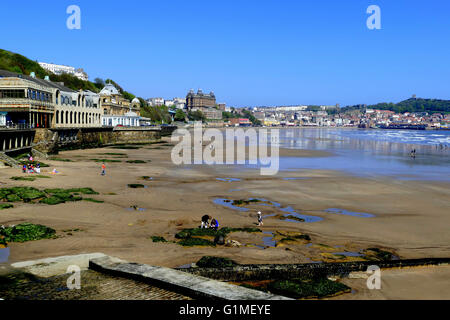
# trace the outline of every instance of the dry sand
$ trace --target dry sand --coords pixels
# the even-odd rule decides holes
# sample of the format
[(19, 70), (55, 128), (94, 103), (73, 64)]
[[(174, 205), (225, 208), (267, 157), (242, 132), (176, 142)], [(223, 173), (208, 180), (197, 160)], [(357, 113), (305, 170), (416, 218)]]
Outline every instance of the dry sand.
[[(10, 262), (92, 252), (100, 252), (134, 262), (173, 267), (197, 261), (202, 255), (228, 256), (240, 263), (300, 263), (318, 260), (330, 261), (325, 255), (330, 252), (357, 251), (371, 247), (386, 249), (403, 258), (450, 257), (450, 189), (448, 183), (439, 182), (406, 181), (383, 178), (360, 178), (333, 171), (311, 170), (287, 171), (274, 176), (259, 176), (259, 170), (237, 168), (233, 166), (202, 166), (178, 167), (171, 163), (171, 145), (153, 144), (130, 150), (107, 148), (61, 152), (57, 157), (75, 160), (71, 162), (43, 160), (52, 167), (42, 169), (44, 176), (54, 168), (61, 172), (50, 179), (38, 179), (32, 182), (14, 181), (8, 178), (22, 174), (19, 170), (10, 168), (0, 170), (0, 187), (29, 186), (44, 188), (90, 187), (101, 194), (92, 197), (105, 203), (78, 202), (55, 205), (17, 203), (14, 208), (0, 211), (0, 224), (17, 224), (24, 221), (41, 224), (54, 228), (61, 237), (57, 239), (11, 244)], [(302, 243), (263, 249), (254, 246), (205, 248), (201, 247), (186, 248), (172, 243), (153, 243), (148, 237), (155, 235), (174, 241), (174, 234), (180, 229), (200, 226), (200, 217), (206, 213), (218, 219), (221, 226), (240, 227), (256, 227), (256, 211), (261, 210), (264, 214), (277, 213), (273, 208), (253, 204), (251, 212), (238, 212), (213, 203), (214, 199), (219, 197), (231, 199), (266, 198), (322, 218), (318, 223), (296, 223), (270, 218), (264, 220), (263, 231), (283, 231), (307, 233), (311, 236), (313, 245), (309, 247)], [(251, 234), (235, 233), (230, 237), (244, 244), (263, 245), (264, 234)], [(374, 214), (375, 218), (362, 218), (322, 212), (326, 208), (338, 208)], [(280, 150), (284, 156), (328, 156), (324, 153), (307, 150)], [(107, 163), (107, 176), (100, 176), (100, 163), (89, 160), (94, 158), (118, 159), (121, 163)], [(131, 189), (126, 186), (131, 183), (140, 183), (149, 187), (143, 189)], [(152, 160), (146, 164), (128, 164), (126, 160)], [(223, 182), (215, 179), (225, 177), (242, 179), (236, 182)], [(394, 291), (383, 298), (402, 297), (400, 292)], [(439, 298), (450, 298), (449, 285)], [(143, 211), (128, 210), (133, 204), (146, 210)], [(125, 153), (127, 158), (110, 155), (104, 153)], [(301, 180), (282, 180), (286, 177), (305, 177)], [(62, 231), (77, 228), (83, 231), (69, 233)], [(151, 181), (142, 181), (141, 176), (154, 177)], [(433, 278), (433, 272), (425, 277), (429, 283)], [(439, 273), (435, 281), (443, 280)]]

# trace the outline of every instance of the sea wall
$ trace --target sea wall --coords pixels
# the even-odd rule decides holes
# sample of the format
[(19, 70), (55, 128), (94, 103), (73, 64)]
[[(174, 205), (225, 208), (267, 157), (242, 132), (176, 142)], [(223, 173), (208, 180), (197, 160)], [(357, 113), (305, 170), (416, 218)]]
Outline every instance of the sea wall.
[(36, 133), (34, 137), (34, 148), (45, 153), (56, 153), (61, 150), (83, 149), (99, 147), (117, 144), (134, 143), (147, 143), (161, 140), (161, 128), (157, 127), (100, 127), (98, 128), (72, 128), (36, 129)]
[(372, 265), (377, 265), (380, 269), (414, 267), (421, 266), (444, 265), (450, 263), (450, 258), (428, 258), (424, 259), (395, 260), (389, 261), (367, 261), (339, 263), (319, 263), (297, 264), (286, 264), (246, 265), (239, 265), (234, 267), (218, 268), (179, 268), (178, 270), (205, 277), (217, 280), (226, 281), (239, 281), (277, 279), (276, 280), (306, 277), (310, 278), (318, 276), (324, 276), (328, 277), (333, 276), (346, 277), (352, 272), (366, 272), (368, 267)]

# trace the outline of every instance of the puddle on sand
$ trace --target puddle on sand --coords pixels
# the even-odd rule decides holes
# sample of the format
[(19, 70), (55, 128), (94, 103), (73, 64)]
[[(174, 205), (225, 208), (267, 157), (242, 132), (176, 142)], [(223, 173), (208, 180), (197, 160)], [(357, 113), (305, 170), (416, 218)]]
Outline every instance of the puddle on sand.
[(323, 211), (327, 213), (346, 215), (351, 216), (364, 218), (368, 218), (375, 217), (375, 215), (367, 213), (361, 212), (352, 212), (344, 209), (334, 208), (330, 208)]
[(237, 178), (216, 178), (216, 180), (226, 182), (237, 182), (242, 180), (238, 178)]
[(266, 234), (271, 235), (267, 237), (263, 237), (263, 242), (265, 246), (270, 247), (276, 247), (276, 242), (277, 241), (273, 240), (274, 236), (273, 232), (265, 231), (264, 234)]
[[(293, 211), (295, 210), (291, 207), (289, 206), (285, 208), (280, 208), (281, 211), (289, 213), (288, 215), (285, 215), (285, 217), (292, 216), (305, 220), (303, 221), (308, 223), (321, 221), (324, 219), (323, 218), (315, 216), (310, 216), (298, 213), (299, 212)], [(299, 221), (287, 219), (285, 221), (293, 222), (297, 222), (298, 223)]]
[(284, 178), (282, 179), (286, 181), (293, 180), (305, 180), (310, 178), (304, 177), (286, 177), (288, 178)]
[[(287, 217), (291, 216), (302, 219), (306, 222), (310, 223), (311, 222), (317, 222), (323, 220), (323, 218), (315, 216), (304, 215), (297, 212), (291, 207), (281, 208), (281, 204), (276, 202), (270, 201), (266, 199), (262, 198), (249, 198), (249, 200), (259, 200), (267, 203), (254, 203), (254, 204), (278, 208), (281, 211), (289, 213), (283, 216)], [(233, 200), (222, 198), (217, 198), (212, 201), (216, 204), (224, 206), (228, 208), (244, 212), (250, 211), (248, 208), (235, 206), (232, 203)], [(285, 219), (284, 221), (299, 223), (302, 222), (292, 219)], [(273, 215), (267, 215), (263, 217), (268, 217)]]
[(147, 210), (144, 208), (136, 207), (130, 206), (132, 207), (126, 208), (126, 210), (131, 211), (143, 211)]
[(8, 247), (6, 248), (0, 248), (0, 263), (7, 263), (9, 259), (10, 252), (10, 248)]
[(232, 200), (222, 198), (221, 198), (214, 199), (213, 203), (227, 207), (231, 209), (237, 210), (242, 212), (246, 212), (250, 210), (247, 208), (234, 206), (232, 203)]

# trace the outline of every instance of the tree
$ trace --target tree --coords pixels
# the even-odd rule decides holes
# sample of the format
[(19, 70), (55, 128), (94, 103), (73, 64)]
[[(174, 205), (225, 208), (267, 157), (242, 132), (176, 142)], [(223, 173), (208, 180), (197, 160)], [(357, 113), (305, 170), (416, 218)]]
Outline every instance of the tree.
[(105, 85), (105, 83), (103, 79), (97, 77), (97, 78), (94, 79), (94, 84), (97, 88), (101, 90)]
[(188, 116), (189, 120), (194, 121), (205, 121), (206, 119), (206, 118), (203, 113), (199, 110), (195, 110), (197, 111), (190, 111), (188, 112)]
[(174, 119), (176, 121), (183, 121), (184, 123), (186, 116), (186, 114), (182, 111), (184, 110), (178, 109), (177, 108)]

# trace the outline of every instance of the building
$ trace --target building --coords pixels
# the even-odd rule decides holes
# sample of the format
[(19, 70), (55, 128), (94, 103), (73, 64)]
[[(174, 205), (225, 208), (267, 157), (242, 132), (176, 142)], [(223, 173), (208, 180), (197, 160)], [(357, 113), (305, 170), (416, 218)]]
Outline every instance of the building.
[(252, 123), (249, 119), (245, 118), (231, 118), (229, 121), (231, 126), (251, 126), (252, 124)]
[(177, 109), (185, 109), (186, 105), (186, 98), (174, 98), (173, 100), (174, 104)]
[(147, 101), (147, 102), (149, 105), (150, 106), (159, 106), (164, 105), (165, 100), (163, 98), (157, 97), (155, 98), (149, 98)]
[(138, 115), (134, 112), (130, 110), (130, 111), (126, 113), (123, 115), (103, 115), (102, 118), (102, 122), (103, 126), (118, 126), (135, 127), (140, 126), (140, 124), (141, 120), (139, 115)]
[(138, 116), (140, 113), (140, 102), (136, 97), (131, 104), (129, 100), (124, 98), (113, 84), (107, 83), (103, 89), (99, 92), (100, 98), (100, 104), (103, 111), (102, 114), (105, 115), (124, 115), (131, 110), (131, 111), (136, 113)]
[(91, 92), (75, 91), (69, 88), (65, 87), (63, 83), (58, 83), (50, 81), (48, 77), (44, 79), (38, 79), (33, 72), (28, 76), (7, 71), (0, 70), (0, 112), (6, 113), (5, 120), (8, 125), (23, 127), (40, 128), (68, 127), (72, 128), (83, 127), (96, 127), (100, 126), (101, 117), (101, 110), (99, 104), (99, 96)]
[(224, 111), (226, 110), (226, 104), (224, 103), (219, 103), (218, 102), (217, 107), (219, 110)]
[(189, 111), (193, 111), (197, 110), (204, 111), (200, 109), (207, 108), (215, 108), (216, 104), (216, 99), (214, 94), (212, 91), (208, 94), (204, 94), (202, 90), (200, 88), (195, 95), (194, 90), (190, 90), (186, 97), (186, 107)]
[(75, 69), (74, 67), (62, 65), (59, 65), (51, 63), (39, 62), (39, 65), (46, 70), (58, 75), (64, 74), (64, 73), (73, 75), (82, 80), (87, 81), (88, 81), (88, 76), (86, 72), (84, 72), (84, 70), (80, 68), (79, 69)]
[(208, 94), (204, 94), (200, 88), (196, 93), (191, 89), (186, 97), (186, 109), (189, 111), (201, 111), (205, 116), (207, 120), (222, 120), (222, 111), (216, 107), (216, 97), (212, 91)]
[(221, 120), (222, 118), (222, 111), (219, 110), (214, 108), (202, 108), (202, 112), (207, 120)]

